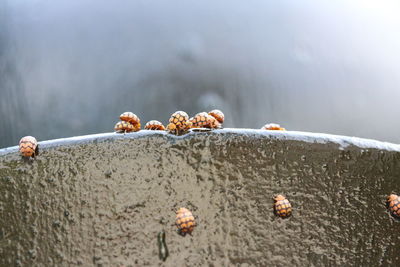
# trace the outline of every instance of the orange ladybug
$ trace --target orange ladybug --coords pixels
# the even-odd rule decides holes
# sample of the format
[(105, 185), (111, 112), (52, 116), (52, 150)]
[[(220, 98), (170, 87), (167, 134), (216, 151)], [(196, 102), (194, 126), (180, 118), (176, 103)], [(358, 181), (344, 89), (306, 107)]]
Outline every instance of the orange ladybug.
[(187, 122), (189, 121), (189, 117), (187, 113), (183, 111), (176, 111), (176, 112), (172, 114), (169, 120), (169, 122), (175, 124), (178, 129), (185, 129), (187, 126)]
[(209, 116), (206, 112), (202, 112), (195, 115), (195, 116), (190, 119), (190, 121), (192, 124), (192, 128), (208, 128), (209, 122)]
[(140, 129), (138, 129), (133, 125), (130, 123), (126, 121), (120, 121), (115, 124), (114, 128), (117, 133), (125, 133), (134, 131), (138, 131)]
[(224, 120), (224, 113), (220, 110), (217, 109), (210, 111), (208, 114), (212, 116), (221, 124), (223, 124)]
[(278, 195), (274, 197), (274, 214), (282, 218), (288, 218), (292, 213), (292, 207), (289, 201), (282, 195)]
[(400, 219), (400, 198), (399, 196), (395, 194), (392, 194), (387, 197), (387, 206), (392, 216), (397, 218)]
[(164, 125), (160, 122), (156, 120), (152, 120), (148, 122), (147, 122), (145, 126), (145, 129), (148, 130), (165, 130), (165, 129)]
[(286, 129), (282, 127), (278, 124), (272, 123), (270, 123), (265, 125), (260, 129), (265, 130), (277, 130), (286, 131)]
[(191, 117), (190, 121), (192, 124), (192, 128), (212, 128), (210, 129), (220, 128), (221, 126), (217, 119), (205, 112), (203, 112), (196, 114), (192, 119)]
[(219, 123), (217, 119), (214, 117), (209, 115), (208, 118), (208, 122), (209, 128), (214, 129), (222, 128), (221, 127), (221, 123)]
[(178, 233), (183, 236), (187, 234), (191, 234), (194, 229), (196, 225), (195, 219), (191, 212), (187, 209), (185, 208), (180, 208), (176, 213), (176, 225), (178, 229)]
[(128, 122), (135, 126), (136, 130), (138, 128), (140, 129), (141, 126), (139, 117), (135, 114), (131, 112), (125, 112), (121, 114), (120, 117), (121, 120), (124, 121)]
[(35, 137), (29, 136), (24, 136), (19, 142), (19, 150), (22, 156), (27, 158), (31, 157), (33, 158), (39, 154), (39, 146)]
[(169, 122), (170, 122), (167, 126), (167, 130), (170, 132), (178, 135), (186, 133), (192, 126), (192, 124), (189, 120), (189, 117), (187, 113), (183, 111), (178, 111), (174, 113), (170, 116)]

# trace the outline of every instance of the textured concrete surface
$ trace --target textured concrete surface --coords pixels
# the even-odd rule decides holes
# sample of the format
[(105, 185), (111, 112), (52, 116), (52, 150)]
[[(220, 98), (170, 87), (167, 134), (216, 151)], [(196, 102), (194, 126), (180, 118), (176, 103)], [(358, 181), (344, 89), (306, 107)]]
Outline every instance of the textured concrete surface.
[[(20, 158), (16, 147), (0, 150), (0, 266), (64, 266), (68, 265), (99, 266), (205, 266), (279, 266), (290, 265), (303, 266), (342, 265), (371, 266), (400, 264), (400, 224), (392, 219), (385, 209), (385, 196), (399, 189), (400, 163), (400, 146), (355, 138), (292, 132), (242, 131), (229, 129), (206, 133), (193, 133), (180, 137), (148, 131), (123, 135), (107, 134), (41, 142), (41, 153), (36, 160), (25, 161)], [(174, 210), (183, 206), (189, 208), (197, 218), (198, 226), (191, 236), (182, 237), (176, 233)], [(293, 216), (285, 220), (273, 216), (272, 197), (278, 193), (285, 194), (294, 206)], [(165, 230), (169, 256), (164, 263), (158, 257), (157, 233)]]

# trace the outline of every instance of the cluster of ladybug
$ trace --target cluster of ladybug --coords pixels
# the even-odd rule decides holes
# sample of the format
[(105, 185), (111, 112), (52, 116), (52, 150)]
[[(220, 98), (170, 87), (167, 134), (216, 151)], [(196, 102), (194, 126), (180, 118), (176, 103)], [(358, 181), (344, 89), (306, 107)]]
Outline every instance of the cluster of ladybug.
[[(159, 121), (153, 120), (147, 122), (144, 128), (146, 130), (166, 130), (171, 133), (178, 135), (186, 134), (191, 129), (217, 129), (221, 128), (225, 118), (224, 113), (220, 110), (216, 109), (209, 112), (201, 112), (190, 118), (186, 112), (182, 111), (177, 111), (170, 116), (169, 123), (166, 127)], [(131, 112), (125, 112), (119, 116), (121, 120), (116, 124), (114, 128), (116, 132), (120, 133), (135, 132), (140, 130), (140, 120), (138, 116)], [(276, 130), (285, 131), (286, 129), (275, 123), (271, 123), (263, 126), (261, 129), (266, 130)]]
[(140, 130), (141, 126), (139, 117), (135, 114), (131, 112), (125, 112), (120, 115), (120, 120), (122, 121), (117, 122), (114, 128), (116, 132), (124, 132), (122, 133), (129, 132), (135, 132)]
[(194, 117), (190, 118), (186, 112), (182, 111), (178, 111), (172, 114), (169, 120), (169, 124), (167, 126), (167, 130), (171, 133), (178, 135), (185, 134), (191, 129), (199, 128), (206, 129), (217, 129), (221, 128), (224, 121), (224, 114), (219, 110), (213, 110), (207, 113), (203, 112), (197, 113)]
[[(201, 112), (190, 118), (186, 112), (182, 111), (177, 111), (172, 114), (169, 120), (169, 123), (166, 128), (161, 122), (154, 120), (147, 122), (144, 128), (146, 130), (159, 130), (163, 131), (166, 130), (172, 134), (181, 135), (186, 133), (190, 130), (197, 130), (201, 131), (221, 128), (225, 118), (224, 114), (221, 110), (215, 109), (209, 112)], [(139, 132), (141, 128), (140, 118), (135, 114), (131, 112), (125, 112), (120, 115), (120, 121), (115, 124), (114, 129), (117, 133)], [(26, 158), (33, 158), (39, 154), (39, 146), (36, 139), (31, 136), (25, 136), (20, 141), (19, 146), (21, 155)], [(286, 129), (275, 123), (271, 123), (263, 126), (261, 129), (266, 130), (276, 130), (285, 131)]]
[[(207, 113), (203, 112), (196, 114), (194, 117), (190, 118), (186, 112), (182, 111), (177, 111), (170, 116), (169, 123), (166, 128), (160, 121), (154, 120), (147, 122), (144, 128), (146, 130), (166, 130), (171, 133), (178, 135), (186, 133), (191, 129), (197, 128), (210, 129), (216, 129), (221, 128), (224, 121), (224, 115), (222, 111), (216, 109)], [(131, 112), (124, 112), (120, 117), (121, 121), (116, 124), (114, 128), (116, 132), (120, 133), (135, 132), (140, 130), (140, 120), (138, 116)]]

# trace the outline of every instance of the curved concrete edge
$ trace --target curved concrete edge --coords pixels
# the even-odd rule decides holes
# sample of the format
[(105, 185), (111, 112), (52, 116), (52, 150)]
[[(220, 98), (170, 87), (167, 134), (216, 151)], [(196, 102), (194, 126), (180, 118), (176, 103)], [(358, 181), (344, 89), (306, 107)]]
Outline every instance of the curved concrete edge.
[[(257, 138), (261, 136), (265, 136), (277, 140), (303, 141), (309, 143), (318, 143), (322, 144), (331, 143), (339, 145), (339, 149), (343, 149), (349, 146), (354, 146), (365, 149), (376, 149), (400, 152), (400, 145), (397, 144), (369, 139), (321, 133), (316, 133), (296, 131), (279, 131), (255, 129), (228, 128), (227, 128), (205, 132), (191, 132), (185, 135), (177, 136), (170, 134), (165, 131), (158, 131), (142, 130), (138, 132), (123, 134), (112, 132), (114, 133), (104, 133), (56, 139), (39, 142), (40, 149), (44, 149), (54, 147), (82, 144), (103, 141), (113, 139), (132, 139), (152, 136), (153, 135), (164, 136), (177, 139), (190, 138), (195, 135), (201, 134), (205, 134), (209, 135), (214, 134), (222, 134), (239, 135)], [(0, 149), (0, 156), (18, 152), (18, 145), (6, 148)]]

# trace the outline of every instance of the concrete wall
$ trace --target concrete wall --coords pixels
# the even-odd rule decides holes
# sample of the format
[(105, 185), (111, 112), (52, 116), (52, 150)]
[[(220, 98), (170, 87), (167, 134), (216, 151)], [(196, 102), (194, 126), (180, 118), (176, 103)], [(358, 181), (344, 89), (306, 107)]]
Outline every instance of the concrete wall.
[[(123, 135), (107, 134), (41, 142), (41, 153), (37, 159), (28, 162), (21, 160), (16, 147), (0, 150), (0, 266), (66, 265), (129, 266), (161, 265), (224, 266), (342, 265), (400, 265), (400, 224), (394, 221), (386, 211), (384, 202), (387, 194), (399, 189), (400, 161), (400, 146), (355, 138), (295, 132), (269, 132), (258, 130), (227, 130), (208, 133), (193, 133), (180, 137), (148, 131)], [(197, 218), (198, 226), (191, 236), (182, 237), (176, 233), (174, 210), (183, 206), (189, 208)], [(293, 216), (285, 220), (273, 216), (272, 197), (278, 193), (285, 194), (294, 206)], [(166, 241), (170, 255), (163, 264), (158, 257), (157, 233), (163, 229), (166, 233)]]

